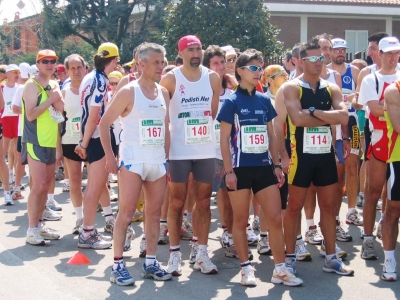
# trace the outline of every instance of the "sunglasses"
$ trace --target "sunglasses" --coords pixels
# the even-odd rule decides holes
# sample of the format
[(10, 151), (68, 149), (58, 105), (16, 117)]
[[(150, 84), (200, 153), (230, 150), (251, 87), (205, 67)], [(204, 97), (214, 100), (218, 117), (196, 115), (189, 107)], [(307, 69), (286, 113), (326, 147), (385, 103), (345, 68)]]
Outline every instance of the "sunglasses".
[(347, 52), (347, 50), (345, 49), (333, 49), (334, 52), (339, 54), (342, 53), (343, 54)]
[(259, 72), (263, 70), (261, 66), (250, 65), (248, 66), (243, 66), (239, 68), (243, 68), (241, 69), (246, 68), (252, 72), (257, 72), (257, 71)]
[(108, 83), (112, 86), (117, 86), (118, 84), (118, 82), (110, 82)]
[(232, 63), (234, 63), (236, 60), (236, 58), (230, 58), (232, 59), (227, 59), (227, 62)]
[(55, 59), (47, 60), (49, 59), (44, 59), (40, 61), (42, 64), (46, 64), (46, 65), (50, 63), (51, 64), (55, 64), (56, 62), (56, 60)]
[(1, 69), (0, 68), (0, 73), (5, 74), (7, 72), (5, 70)]
[(303, 60), (307, 60), (312, 63), (314, 63), (318, 61), (323, 62), (324, 60), (324, 56), (311, 56), (302, 58)]

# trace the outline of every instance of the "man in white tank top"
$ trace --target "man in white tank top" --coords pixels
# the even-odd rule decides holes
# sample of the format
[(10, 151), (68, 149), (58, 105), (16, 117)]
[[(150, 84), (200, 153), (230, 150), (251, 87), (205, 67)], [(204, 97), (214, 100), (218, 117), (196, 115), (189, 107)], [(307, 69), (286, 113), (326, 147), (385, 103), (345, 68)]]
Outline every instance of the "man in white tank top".
[[(100, 137), (106, 158), (106, 171), (116, 174), (120, 169), (119, 186), (119, 210), (114, 229), (114, 264), (111, 271), (110, 281), (119, 285), (131, 285), (135, 282), (127, 270), (123, 259), (123, 255), (126, 232), (136, 208), (142, 186), (146, 196), (145, 217), (145, 231), (147, 242), (146, 261), (142, 268), (142, 277), (158, 280), (170, 280), (173, 276), (162, 269), (156, 259), (156, 251), (160, 230), (159, 223), (166, 185), (166, 171), (164, 165), (169, 144), (167, 105), (169, 101), (168, 91), (155, 82), (160, 79), (164, 64), (165, 49), (160, 45), (149, 43), (139, 49), (138, 61), (143, 71), (142, 76), (136, 81), (130, 83), (121, 88), (114, 97), (102, 119), (99, 126)], [(119, 167), (111, 146), (110, 126), (120, 115), (123, 129), (121, 138)]]
[(210, 199), (215, 171), (215, 139), (212, 128), (218, 110), (220, 83), (219, 76), (214, 72), (200, 65), (203, 57), (201, 40), (194, 36), (185, 36), (178, 41), (179, 56), (183, 59), (183, 65), (166, 74), (159, 83), (167, 89), (171, 97), (169, 109), (171, 144), (169, 153), (170, 191), (170, 203), (168, 217), (171, 253), (168, 270), (172, 275), (177, 276), (181, 275), (180, 231), (181, 227), (181, 218), (187, 192), (189, 172), (192, 172), (195, 181), (196, 199), (196, 209), (193, 215), (194, 234), (193, 240), (198, 237), (198, 242), (192, 242), (193, 255), (197, 251), (196, 259), (191, 261), (195, 263), (194, 268), (206, 274), (213, 274), (218, 272), (217, 267), (213, 264), (208, 256), (207, 245), (211, 216), (210, 207)]

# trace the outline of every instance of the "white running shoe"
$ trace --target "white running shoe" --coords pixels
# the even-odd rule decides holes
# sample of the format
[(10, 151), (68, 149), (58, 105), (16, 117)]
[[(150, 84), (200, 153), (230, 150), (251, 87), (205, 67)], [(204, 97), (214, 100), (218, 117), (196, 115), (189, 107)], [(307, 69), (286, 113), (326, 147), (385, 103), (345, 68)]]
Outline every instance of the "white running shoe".
[(35, 245), (45, 245), (45, 241), (41, 235), (40, 236), (39, 228), (35, 227), (36, 228), (29, 228), (27, 232), (27, 236), (26, 241), (28, 244)]
[(52, 199), (53, 200), (48, 200), (46, 206), (52, 210), (55, 211), (62, 211), (62, 208), (56, 200)]
[(222, 248), (226, 248), (229, 244), (229, 240), (228, 233), (227, 229), (223, 229), (223, 232), (220, 238), (220, 243)]
[(252, 225), (248, 225), (246, 229), (248, 244), (249, 245), (253, 245), (258, 243), (258, 238), (256, 234), (254, 232), (252, 227), (250, 226)]
[(303, 280), (297, 277), (296, 277), (292, 268), (288, 268), (285, 266), (283, 266), (280, 271), (281, 272), (277, 272), (276, 268), (274, 268), (273, 275), (271, 279), (272, 284), (273, 283), (278, 284), (282, 283), (287, 286), (298, 286), (302, 284), (303, 284)]
[(376, 209), (378, 210), (382, 210), (382, 199), (379, 199), (377, 203)]
[(113, 231), (115, 224), (115, 218), (113, 218), (107, 221), (106, 222), (104, 229), (105, 232), (113, 233)]
[(168, 242), (168, 235), (167, 237), (168, 229), (168, 224), (166, 223), (160, 223), (160, 233), (158, 241), (159, 246), (160, 245), (169, 243)]
[(112, 202), (116, 202), (118, 200), (118, 196), (113, 189), (114, 188), (109, 188), (109, 194), (111, 203)]
[(62, 187), (62, 192), (70, 192), (70, 184), (68, 180), (68, 182), (64, 181)]
[(173, 275), (174, 276), (178, 276), (182, 275), (181, 265), (182, 263), (181, 257), (181, 253), (178, 251), (171, 251), (170, 256), (167, 267), (167, 272)]
[(147, 249), (147, 244), (146, 239), (142, 237), (140, 244), (140, 250), (139, 257), (146, 257)]
[(72, 232), (74, 234), (78, 234), (82, 231), (83, 225), (83, 218), (80, 218), (79, 220), (78, 218)]
[(264, 236), (266, 237), (261, 237), (259, 241), (258, 240), (257, 248), (257, 252), (260, 254), (267, 255), (271, 255), (272, 253), (269, 243), (269, 241), (268, 236)]
[(52, 210), (46, 206), (42, 216), (43, 220), (52, 221), (56, 221), (61, 219), (62, 218), (61, 214), (57, 212)]
[(190, 264), (194, 264), (196, 261), (196, 259), (198, 251), (198, 244), (197, 240), (196, 242), (191, 241), (190, 243), (191, 245), (191, 249), (189, 258), (189, 262)]
[[(335, 243), (335, 247), (336, 255), (339, 259), (345, 259), (347, 257), (347, 253), (343, 250)], [(324, 257), (326, 256), (326, 249), (324, 241), (323, 241), (321, 245), (320, 251), (320, 255)]]
[(316, 225), (312, 226), (310, 226), (308, 231), (305, 232), (305, 242), (306, 242), (313, 245), (319, 245), (322, 243), (323, 237), (318, 230)]
[(214, 274), (218, 273), (218, 269), (217, 268), (211, 261), (208, 255), (208, 252), (203, 251), (199, 251), (197, 255), (195, 264), (194, 265), (194, 269), (199, 270), (204, 274)]
[(135, 233), (132, 227), (129, 225), (127, 229), (125, 240), (124, 249), (124, 251), (129, 251), (131, 248), (131, 242), (134, 238), (135, 237)]
[(381, 241), (382, 239), (382, 223), (380, 222), (379, 221), (376, 233), (376, 237), (380, 239)]
[(39, 222), (39, 232), (41, 236), (42, 236), (44, 240), (56, 240), (60, 238), (60, 235), (54, 232), (48, 228), (46, 227), (44, 222)]
[(298, 239), (300, 240), (296, 240), (296, 246), (295, 250), (296, 260), (301, 261), (310, 261), (312, 260), (311, 255), (307, 249), (306, 250), (305, 244), (303, 239)]
[(381, 275), (381, 279), (387, 281), (395, 281), (397, 280), (396, 265), (396, 261), (391, 259), (386, 259), (383, 266), (383, 271)]
[(346, 223), (349, 224), (353, 224), (357, 226), (362, 226), (363, 224), (363, 219), (358, 213), (355, 209), (353, 212), (349, 213), (346, 214)]
[(256, 286), (257, 284), (254, 273), (254, 268), (251, 266), (247, 266), (241, 269), (241, 284), (244, 286)]
[(260, 230), (260, 223), (258, 219), (254, 219), (252, 223), (252, 229), (258, 231)]
[(6, 193), (4, 193), (4, 198), (6, 207), (7, 206), (14, 205), (14, 202), (10, 193), (8, 192)]

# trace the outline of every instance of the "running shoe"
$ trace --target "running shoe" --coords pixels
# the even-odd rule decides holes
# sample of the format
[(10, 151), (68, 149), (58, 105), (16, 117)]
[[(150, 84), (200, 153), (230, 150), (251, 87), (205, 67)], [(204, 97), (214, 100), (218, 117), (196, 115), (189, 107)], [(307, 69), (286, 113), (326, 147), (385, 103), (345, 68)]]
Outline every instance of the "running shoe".
[(83, 233), (82, 231), (79, 235), (78, 242), (78, 248), (95, 249), (107, 249), (111, 247), (113, 243), (103, 240), (99, 233), (95, 230), (94, 229), (86, 239), (83, 237)]
[(191, 241), (190, 243), (191, 247), (190, 255), (189, 259), (189, 263), (192, 264), (194, 264), (196, 261), (196, 259), (198, 251), (198, 244), (197, 240), (196, 242)]
[(220, 243), (222, 248), (226, 248), (229, 244), (229, 242), (228, 231), (225, 229), (223, 229), (223, 232), (220, 238)]
[(367, 238), (369, 239), (364, 238), (361, 251), (361, 257), (366, 260), (375, 260), (378, 258), (376, 252), (375, 254), (374, 245), (374, 241), (375, 240)]
[(111, 203), (112, 202), (116, 202), (118, 200), (118, 196), (112, 188), (109, 188), (109, 194)]
[(269, 243), (269, 239), (268, 236), (264, 236), (266, 237), (261, 237), (258, 242), (257, 247), (257, 252), (262, 255), (271, 255), (272, 253)]
[(62, 211), (62, 208), (56, 200), (52, 199), (53, 200), (48, 200), (46, 206), (52, 210), (55, 211)]
[(143, 278), (147, 278), (162, 281), (170, 280), (172, 278), (172, 274), (168, 273), (166, 270), (162, 269), (157, 261), (155, 261), (153, 265), (148, 266), (144, 263), (142, 267), (142, 271), (141, 275)]
[(187, 231), (187, 229), (185, 228), (183, 224), (182, 223), (181, 232), (181, 239), (184, 240), (191, 240), (193, 237), (193, 232), (191, 231)]
[(352, 236), (341, 227), (341, 222), (338, 222), (340, 223), (336, 225), (336, 240), (338, 241), (347, 242), (352, 241)]
[(363, 224), (363, 219), (358, 213), (355, 209), (353, 212), (349, 213), (346, 214), (346, 223), (349, 224), (353, 224), (357, 226), (362, 226)]
[(380, 239), (381, 241), (382, 239), (382, 222), (379, 222), (378, 225), (376, 233), (376, 237)]
[(241, 269), (241, 284), (244, 286), (255, 286), (257, 285), (256, 280), (254, 274), (254, 269), (252, 266), (248, 266)]
[(83, 225), (83, 218), (80, 218), (79, 220), (78, 218), (72, 232), (74, 234), (78, 234), (82, 231)]
[(109, 183), (114, 183), (118, 182), (118, 178), (116, 174), (109, 173), (108, 179)]
[(115, 271), (112, 267), (111, 271), (110, 280), (111, 283), (115, 283), (118, 285), (123, 286), (132, 285), (136, 282), (135, 281), (130, 275), (125, 265), (121, 266), (122, 265), (118, 265), (117, 269)]
[(64, 181), (62, 187), (62, 192), (70, 192), (70, 185), (69, 181), (67, 182), (68, 181)]
[(381, 279), (387, 281), (395, 281), (397, 280), (396, 265), (396, 261), (391, 259), (386, 259), (383, 266), (383, 270), (381, 275)]
[[(347, 253), (343, 250), (335, 243), (335, 246), (336, 256), (341, 259), (345, 259), (347, 257)], [(325, 257), (326, 255), (326, 249), (324, 241), (323, 241), (321, 245), (320, 251), (320, 255)]]
[(29, 228), (27, 232), (26, 243), (33, 245), (45, 245), (45, 241), (43, 237), (41, 235), (39, 231), (39, 228), (35, 227), (36, 228)]
[[(239, 259), (239, 257), (237, 253), (236, 249), (234, 245), (228, 245), (225, 250), (225, 255), (226, 257), (235, 258)], [(251, 261), (253, 260), (253, 255), (250, 249), (248, 249), (248, 260)]]
[(307, 249), (306, 250), (305, 244), (303, 239), (300, 239), (296, 241), (296, 246), (295, 250), (296, 260), (301, 261), (310, 261), (312, 260), (311, 255)]
[(84, 165), (82, 171), (82, 180), (84, 180), (88, 178), (88, 174), (86, 165)]
[(15, 201), (23, 198), (22, 194), (20, 190), (20, 189), (19, 185), (18, 187), (15, 187), (13, 192), (12, 195), (12, 200), (14, 200)]
[(58, 170), (56, 166), (55, 177), (56, 181), (60, 181), (64, 179), (65, 178), (64, 175), (64, 171), (63, 167), (58, 167)]
[(214, 274), (218, 273), (218, 269), (217, 268), (211, 261), (208, 255), (208, 252), (203, 251), (199, 251), (198, 256), (197, 254), (195, 265), (194, 263), (194, 268), (195, 270), (199, 270), (204, 274)]
[(260, 223), (258, 219), (254, 219), (252, 223), (252, 229), (258, 231), (260, 231)]
[(143, 221), (143, 215), (140, 211), (136, 209), (136, 210), (132, 218), (131, 222), (139, 222)]
[(97, 210), (97, 212), (102, 212), (103, 210), (103, 209), (100, 203), (98, 203)]
[(168, 235), (167, 237), (168, 229), (168, 224), (166, 223), (160, 223), (160, 232), (158, 242), (159, 245), (166, 244), (168, 243)]
[(323, 271), (328, 272), (335, 273), (340, 275), (349, 276), (354, 274), (354, 270), (353, 270), (349, 267), (345, 265), (344, 264), (341, 259), (334, 256), (331, 260), (325, 259), (323, 269)]
[(258, 243), (258, 238), (256, 234), (254, 232), (251, 226), (249, 224), (246, 229), (247, 235), (248, 245), (253, 245)]
[(57, 212), (52, 210), (46, 206), (42, 216), (43, 220), (50, 221), (56, 221), (61, 219), (62, 218), (61, 214)]
[(363, 208), (364, 202), (364, 197), (360, 195), (358, 195), (356, 199), (356, 206), (361, 208), (362, 206)]
[(297, 269), (296, 268), (296, 257), (290, 257), (286, 256), (285, 259), (285, 264), (286, 268), (290, 268), (292, 269), (294, 274), (296, 274)]
[(146, 252), (147, 246), (146, 239), (142, 237), (140, 244), (140, 250), (139, 257), (146, 257)]
[(135, 235), (133, 228), (129, 225), (127, 229), (125, 240), (124, 249), (124, 251), (129, 251), (131, 248), (131, 241), (134, 239)]
[(113, 238), (111, 237), (113, 236), (107, 236), (100, 233), (98, 231), (95, 227), (93, 230), (94, 230), (94, 234), (97, 235), (103, 240), (107, 242), (111, 242)]
[(14, 205), (14, 202), (10, 193), (8, 192), (4, 193), (4, 195), (5, 205), (8, 206)]
[(382, 210), (382, 199), (379, 199), (377, 203), (376, 209), (378, 210)]
[(316, 225), (312, 226), (310, 226), (308, 231), (305, 232), (305, 242), (306, 242), (313, 245), (319, 245), (322, 243), (323, 237), (318, 230)]
[(278, 273), (275, 267), (273, 273), (271, 280), (272, 283), (276, 284), (280, 284), (282, 283), (287, 286), (298, 286), (303, 284), (303, 280), (297, 277), (296, 277), (292, 268), (289, 268), (285, 266), (284, 265)]
[(104, 229), (105, 232), (113, 233), (113, 231), (115, 224), (115, 218), (113, 218), (111, 219), (107, 221), (106, 221)]
[(178, 251), (171, 251), (170, 256), (167, 267), (167, 272), (171, 274), (173, 276), (178, 276), (182, 275), (181, 265), (182, 263), (181, 257), (181, 253)]
[(46, 227), (44, 222), (39, 222), (39, 232), (41, 236), (42, 236), (44, 240), (56, 240), (60, 238), (60, 235), (58, 234)]

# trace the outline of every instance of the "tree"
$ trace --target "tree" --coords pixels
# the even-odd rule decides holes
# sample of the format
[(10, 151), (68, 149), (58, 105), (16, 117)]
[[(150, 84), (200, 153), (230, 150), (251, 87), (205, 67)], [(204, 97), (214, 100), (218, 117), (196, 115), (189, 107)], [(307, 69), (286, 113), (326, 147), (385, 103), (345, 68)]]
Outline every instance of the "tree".
[(281, 52), (282, 44), (276, 38), (279, 30), (269, 22), (270, 16), (267, 8), (263, 5), (264, 1), (260, 0), (211, 0), (207, 1), (195, 0), (183, 0), (176, 4), (170, 4), (167, 8), (165, 39), (166, 40), (167, 50), (171, 59), (177, 52), (177, 43), (180, 38), (188, 34), (194, 34), (198, 36), (206, 47), (209, 45), (225, 45), (229, 44), (243, 51), (248, 48), (254, 48), (262, 52), (266, 56), (270, 56)]
[[(71, 35), (79, 37), (96, 49), (102, 42), (112, 42), (119, 46), (121, 58), (126, 61), (132, 59), (132, 49), (143, 41), (161, 42), (161, 34), (157, 32), (158, 28), (164, 24), (158, 20), (162, 19), (164, 10), (160, 9), (170, 2), (170, 0), (65, 0), (42, 0), (45, 20), (43, 26), (46, 33), (47, 40), (44, 41), (48, 45), (55, 44), (59, 47), (59, 40)], [(152, 18), (153, 12), (156, 18)], [(66, 3), (66, 5), (60, 5)]]

